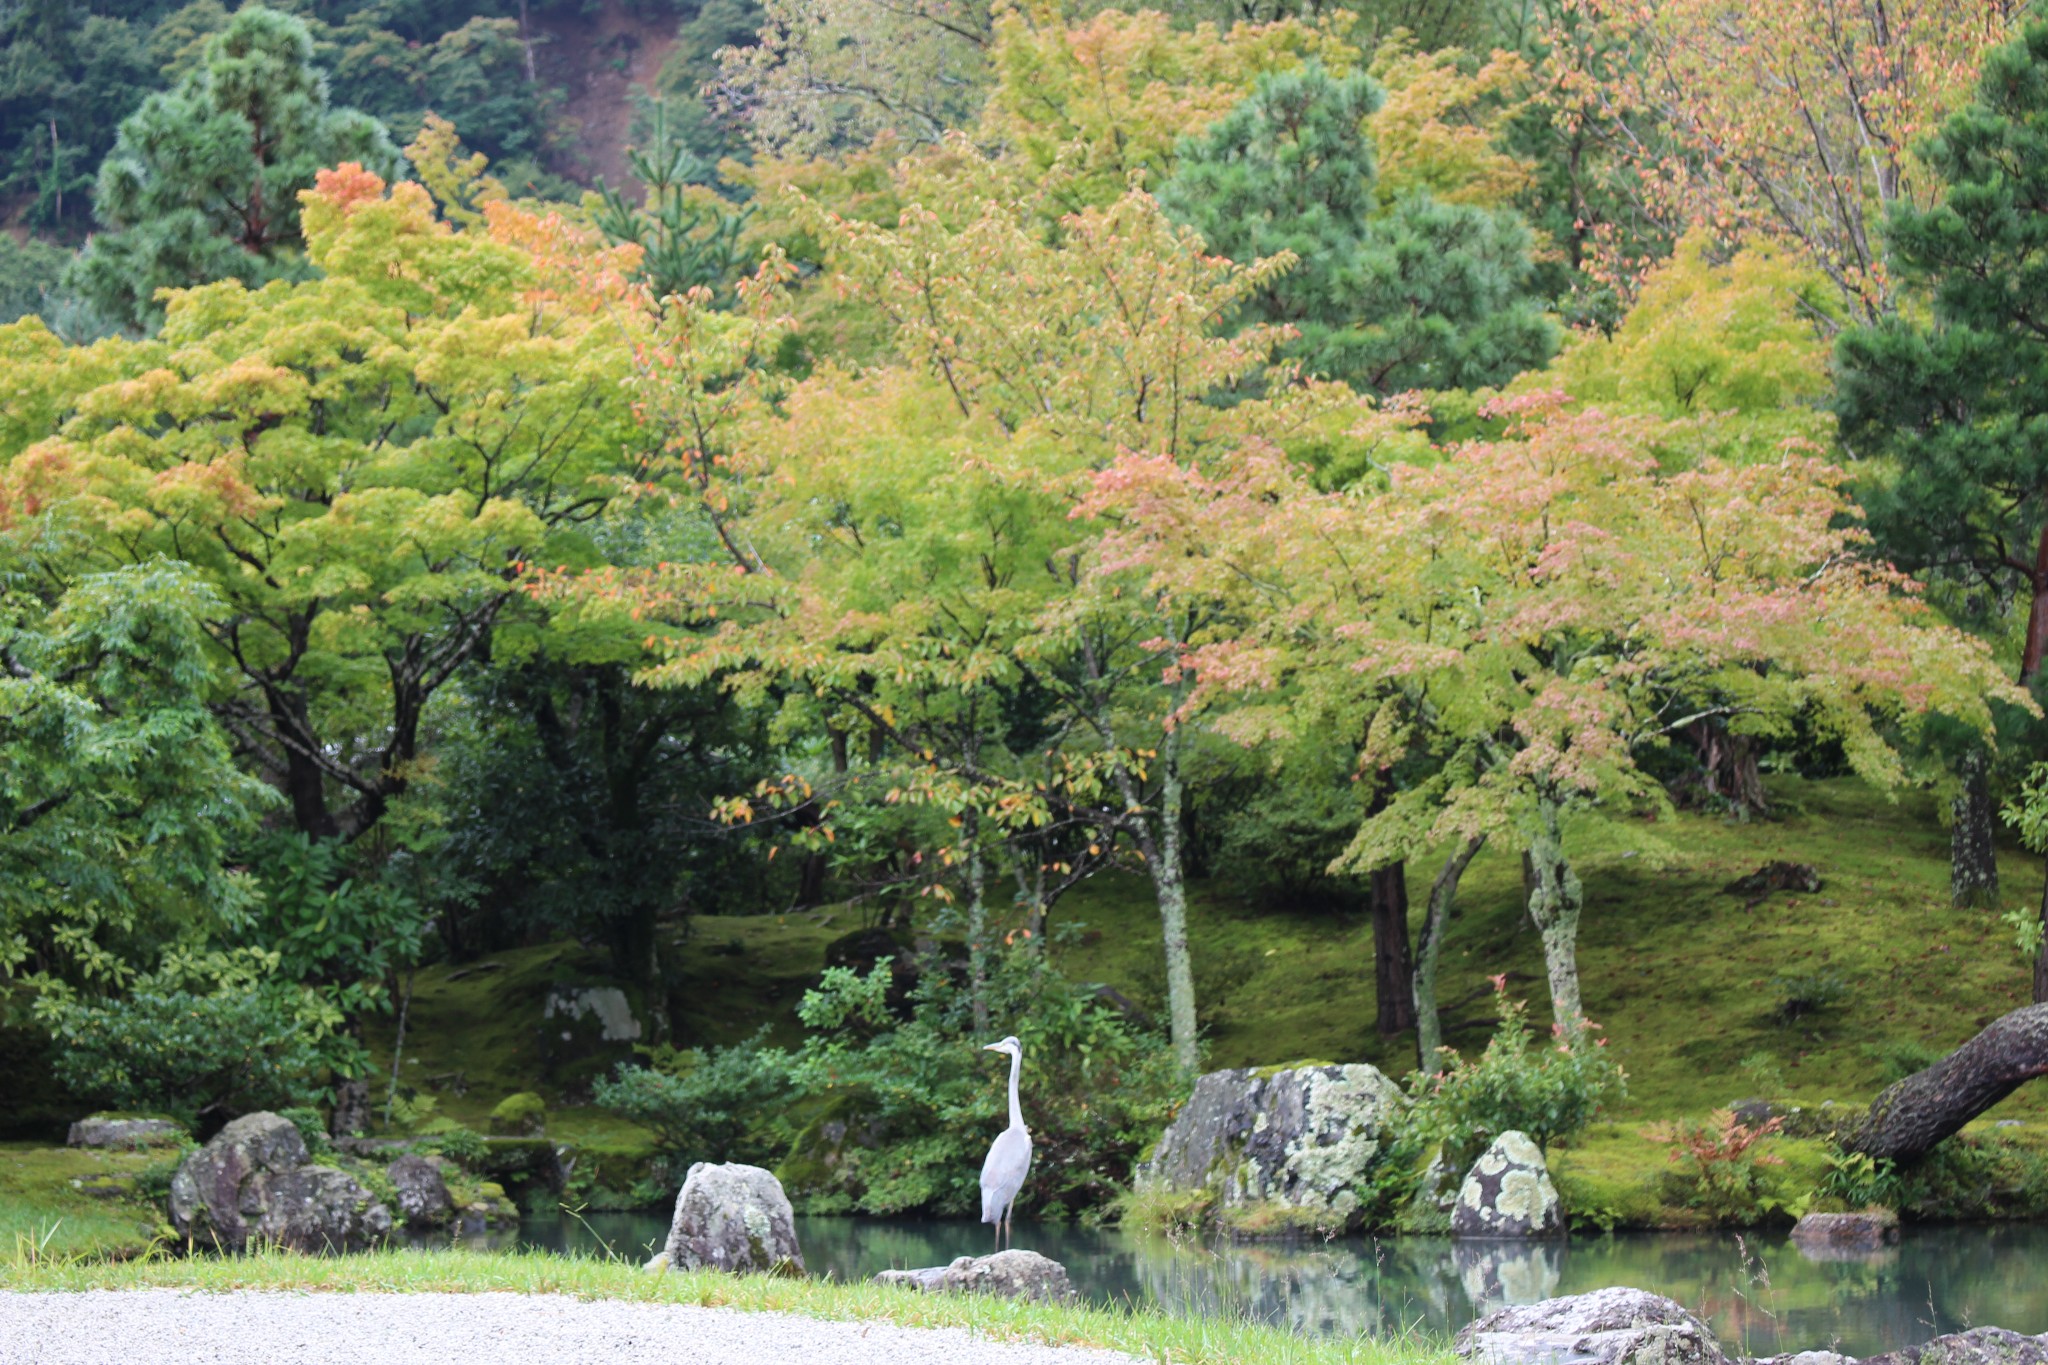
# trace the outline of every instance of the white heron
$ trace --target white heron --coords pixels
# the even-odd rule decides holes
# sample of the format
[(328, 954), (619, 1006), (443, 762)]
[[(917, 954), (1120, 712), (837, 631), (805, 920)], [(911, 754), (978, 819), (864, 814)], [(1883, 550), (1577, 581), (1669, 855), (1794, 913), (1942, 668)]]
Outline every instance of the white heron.
[(1009, 1125), (993, 1142), (984, 1163), (980, 1179), (983, 1223), (997, 1225), (997, 1245), (999, 1250), (1008, 1235), (1010, 1218), (1014, 1203), (1029, 1170), (1032, 1154), (1031, 1138), (1023, 1120), (1019, 1099), (1019, 1083), (1021, 1067), (1021, 1045), (1014, 1035), (984, 1048), (1008, 1054), (1011, 1061), (1009, 1083)]

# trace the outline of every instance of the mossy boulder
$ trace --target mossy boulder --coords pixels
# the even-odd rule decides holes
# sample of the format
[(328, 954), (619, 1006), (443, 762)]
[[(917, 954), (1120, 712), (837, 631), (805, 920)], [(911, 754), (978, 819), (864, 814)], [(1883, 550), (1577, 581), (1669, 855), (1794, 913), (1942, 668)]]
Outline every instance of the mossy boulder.
[(774, 1173), (788, 1194), (810, 1213), (833, 1213), (849, 1210), (863, 1189), (862, 1168), (866, 1155), (880, 1148), (886, 1139), (886, 1128), (873, 1110), (873, 1100), (855, 1089), (834, 1093), (801, 1128), (789, 1152)]
[(508, 1097), (493, 1108), (489, 1121), (490, 1131), (493, 1135), (520, 1137), (532, 1137), (544, 1134), (546, 1127), (546, 1103), (541, 1095), (531, 1092), (521, 1092)]
[(1200, 1076), (1189, 1100), (1138, 1171), (1140, 1193), (1185, 1195), (1203, 1191), (1220, 1226), (1242, 1237), (1353, 1229), (1362, 1217), (1357, 1190), (1381, 1156), (1388, 1125), (1404, 1101), (1398, 1087), (1374, 1066), (1354, 1064), (1220, 1071)]

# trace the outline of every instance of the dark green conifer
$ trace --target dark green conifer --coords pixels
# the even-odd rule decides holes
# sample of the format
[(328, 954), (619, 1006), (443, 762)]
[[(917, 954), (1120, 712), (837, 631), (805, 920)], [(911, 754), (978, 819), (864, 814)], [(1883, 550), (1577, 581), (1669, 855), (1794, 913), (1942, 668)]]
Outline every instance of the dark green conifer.
[(311, 186), (318, 169), (353, 160), (389, 178), (402, 162), (383, 125), (358, 111), (330, 107), (325, 79), (312, 67), (313, 44), (303, 20), (259, 6), (248, 6), (209, 42), (203, 62), (172, 91), (151, 95), (121, 125), (116, 144), (100, 168), (95, 203), (99, 231), (67, 274), (67, 284), (109, 315), (134, 328), (147, 328), (160, 316), (154, 292), (232, 276), (252, 285), (293, 271), (301, 251), (298, 192)]
[(1314, 63), (1267, 77), (1203, 137), (1182, 144), (1174, 174), (1159, 190), (1166, 211), (1201, 232), (1211, 250), (1244, 263), (1291, 250), (1297, 266), (1266, 286), (1248, 308), (1249, 320), (1289, 324), (1301, 334), (1287, 351), (1307, 372), (1382, 394), (1418, 388), (1469, 388), (1499, 383), (1548, 361), (1557, 346), (1556, 330), (1531, 290), (1530, 233), (1515, 214), (1450, 204), (1416, 193), (1376, 213), (1374, 158), (1366, 122), (1380, 103), (1379, 89), (1363, 72), (1339, 78)]

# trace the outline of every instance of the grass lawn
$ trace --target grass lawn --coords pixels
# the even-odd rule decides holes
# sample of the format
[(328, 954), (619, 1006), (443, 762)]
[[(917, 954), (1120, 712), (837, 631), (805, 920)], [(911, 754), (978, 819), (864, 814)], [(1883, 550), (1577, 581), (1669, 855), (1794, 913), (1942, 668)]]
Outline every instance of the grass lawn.
[(229, 1259), (154, 1257), (122, 1264), (18, 1254), (0, 1262), (0, 1290), (39, 1291), (165, 1287), (214, 1292), (241, 1290), (356, 1292), (511, 1292), (785, 1312), (836, 1320), (875, 1320), (916, 1327), (960, 1327), (995, 1338), (1107, 1348), (1175, 1365), (1443, 1365), (1452, 1359), (1443, 1343), (1424, 1339), (1307, 1339), (1287, 1331), (1242, 1321), (1176, 1318), (1152, 1311), (1030, 1305), (975, 1295), (930, 1295), (893, 1286), (701, 1273), (654, 1274), (618, 1261), (533, 1254), (394, 1250), (337, 1257), (316, 1257), (270, 1252)]

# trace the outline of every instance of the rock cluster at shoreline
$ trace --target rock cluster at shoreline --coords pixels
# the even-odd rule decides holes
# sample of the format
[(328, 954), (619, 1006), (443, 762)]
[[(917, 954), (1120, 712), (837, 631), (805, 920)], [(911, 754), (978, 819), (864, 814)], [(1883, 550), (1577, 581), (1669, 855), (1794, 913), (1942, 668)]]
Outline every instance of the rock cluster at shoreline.
[(1938, 1337), (1918, 1345), (1858, 1359), (1827, 1350), (1810, 1350), (1760, 1358), (1729, 1356), (1702, 1321), (1675, 1301), (1643, 1290), (1618, 1287), (1497, 1309), (1472, 1322), (1455, 1338), (1455, 1354), (1478, 1365), (2048, 1365), (2048, 1335), (2028, 1336), (1997, 1327), (1982, 1327)]

